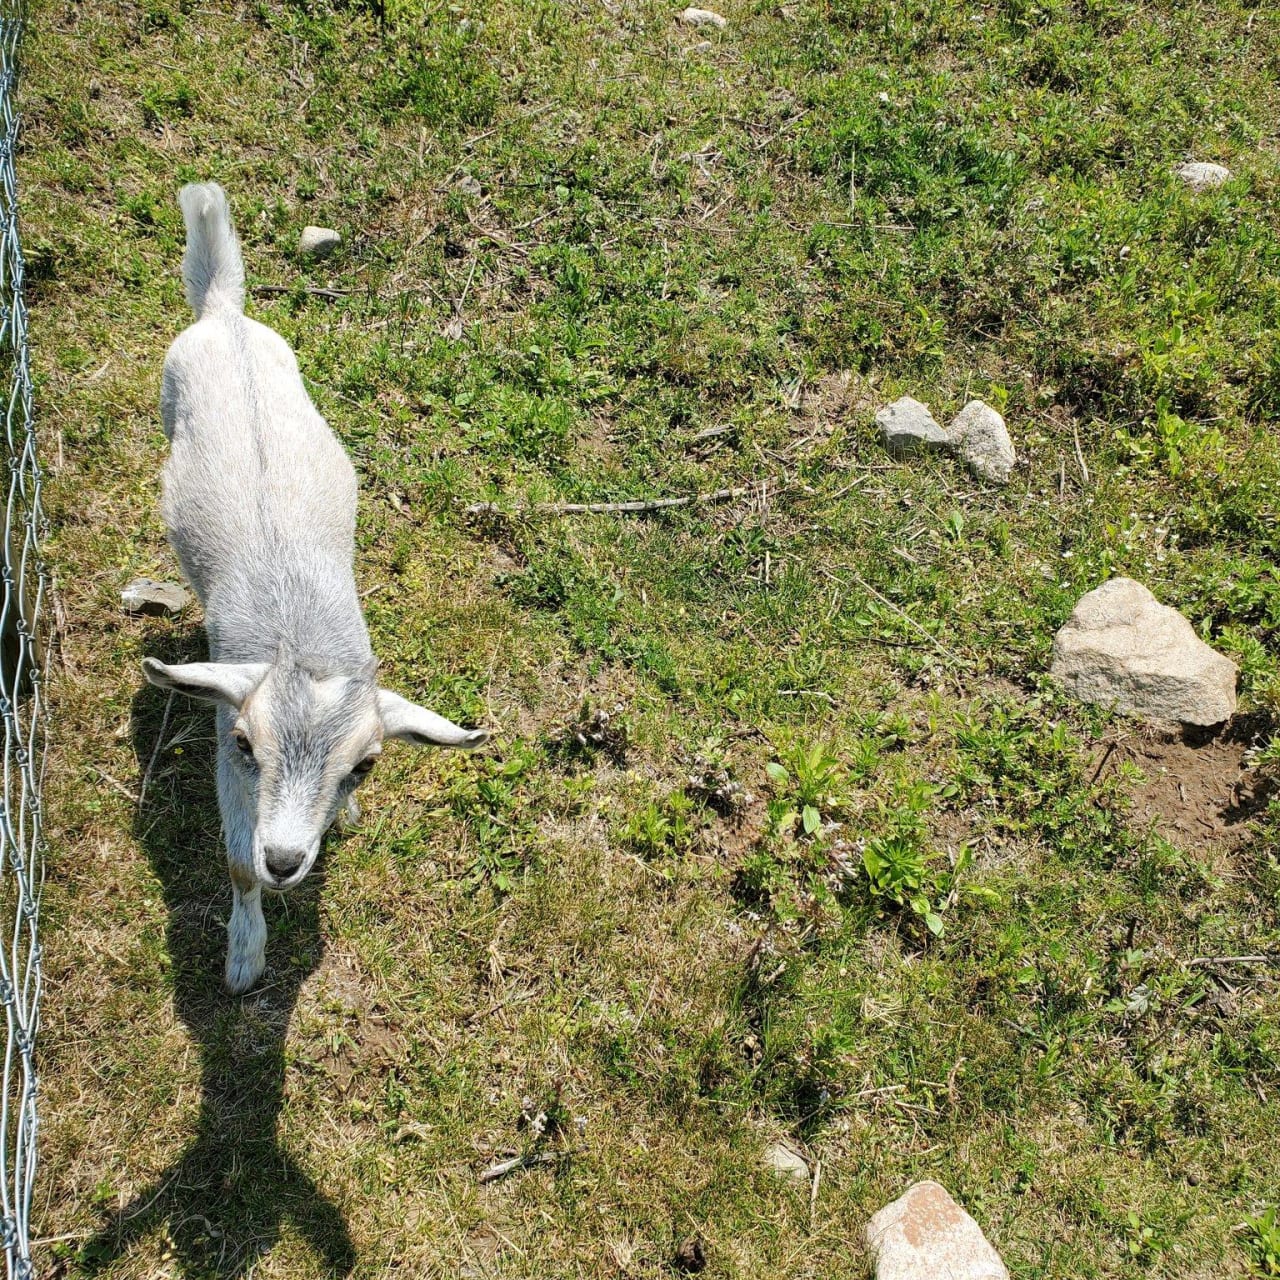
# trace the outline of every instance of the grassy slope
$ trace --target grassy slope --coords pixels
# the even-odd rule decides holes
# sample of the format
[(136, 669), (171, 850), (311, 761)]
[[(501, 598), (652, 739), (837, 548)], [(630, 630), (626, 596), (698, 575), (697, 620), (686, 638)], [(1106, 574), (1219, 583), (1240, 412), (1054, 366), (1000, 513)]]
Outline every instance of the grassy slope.
[[(661, 6), (516, 3), (390, 10), (385, 30), (358, 8), (36, 4), (26, 56), (24, 202), (64, 632), (51, 803), (59, 827), (49, 899), (43, 1226), (69, 1274), (316, 1276), (355, 1260), (356, 1275), (660, 1276), (682, 1238), (700, 1235), (716, 1277), (860, 1275), (864, 1217), (916, 1177), (939, 1176), (981, 1220), (1018, 1276), (1223, 1276), (1250, 1268), (1247, 1219), (1276, 1193), (1280, 1026), (1274, 970), (1188, 968), (1187, 959), (1278, 945), (1275, 816), (1214, 841), (1164, 839), (1130, 807), (1135, 769), (1096, 762), (1135, 730), (1068, 705), (1041, 680), (1051, 636), (1077, 596), (1115, 570), (1141, 578), (1243, 663), (1244, 732), (1265, 745), (1280, 707), (1276, 412), (1280, 407), (1277, 26), (1238, 4), (730, 4), (727, 31), (690, 33)], [(286, 336), (363, 475), (360, 575), (388, 681), (456, 716), (500, 724), (497, 750), (476, 760), (395, 752), (370, 785), (363, 826), (334, 839), (325, 882), (274, 907), (269, 986), (241, 1003), (218, 994), (224, 888), (201, 714), (138, 691), (138, 657), (200, 653), (197, 623), (122, 620), (115, 601), (129, 577), (174, 573), (156, 509), (158, 371), (165, 344), (183, 323), (177, 184), (214, 177), (232, 192), (252, 282), (286, 286), (252, 307)], [(1008, 491), (983, 490), (947, 461), (885, 466), (868, 410), (905, 390), (947, 415), (975, 394), (1004, 407), (1025, 461)], [(461, 503), (657, 496), (740, 484), (749, 498), (647, 519), (466, 519)], [(787, 1132), (822, 1166), (817, 1201), (760, 1168), (762, 1146)], [(946, 926), (942, 938), (861, 871), (860, 839), (894, 863)], [(1193, 197), (1168, 172), (1189, 155), (1224, 161), (1239, 175), (1219, 192)], [(479, 1168), (520, 1150), (568, 1152), (561, 1161), (480, 1188)], [(339, 227), (345, 247), (322, 267), (296, 260), (296, 234), (310, 222)], [(745, 786), (747, 813), (726, 820), (690, 774)], [(604, 747), (576, 745), (609, 712)], [(141, 813), (128, 797), (154, 760)]]

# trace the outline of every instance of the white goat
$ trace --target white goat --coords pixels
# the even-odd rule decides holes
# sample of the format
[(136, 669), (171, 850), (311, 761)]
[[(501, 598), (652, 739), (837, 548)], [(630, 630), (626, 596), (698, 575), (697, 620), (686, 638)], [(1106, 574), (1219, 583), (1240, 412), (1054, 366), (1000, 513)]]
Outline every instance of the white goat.
[(236, 994), (251, 988), (264, 970), (266, 933), (260, 890), (292, 888), (315, 863), (322, 836), (380, 754), (384, 737), (463, 749), (479, 746), (487, 734), (465, 729), (375, 684), (376, 668), (353, 577), (357, 478), (343, 448), (309, 400), (291, 349), (273, 330), (244, 316), (243, 263), (223, 190), (209, 184), (186, 186), (179, 195), (188, 233), (183, 269), (187, 297), (198, 319), (170, 345), (163, 371), (161, 410), (170, 452), (163, 476), (163, 512), (172, 546), (204, 608), (211, 661), (176, 666), (144, 659), (144, 674), (153, 684), (216, 703), (217, 789), (233, 891), (225, 985)]

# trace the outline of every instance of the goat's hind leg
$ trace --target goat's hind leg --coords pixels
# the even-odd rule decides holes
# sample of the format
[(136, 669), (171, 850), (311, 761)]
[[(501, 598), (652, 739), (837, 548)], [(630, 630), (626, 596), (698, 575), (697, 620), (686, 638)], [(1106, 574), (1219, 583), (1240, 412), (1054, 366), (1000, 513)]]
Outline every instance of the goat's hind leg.
[(267, 932), (262, 906), (262, 891), (254, 871), (252, 798), (246, 795), (243, 785), (233, 772), (234, 767), (220, 743), (218, 766), (218, 793), (233, 897), (231, 914), (228, 924), (228, 948), (225, 970), (225, 985), (232, 994), (243, 994), (252, 988), (264, 971)]

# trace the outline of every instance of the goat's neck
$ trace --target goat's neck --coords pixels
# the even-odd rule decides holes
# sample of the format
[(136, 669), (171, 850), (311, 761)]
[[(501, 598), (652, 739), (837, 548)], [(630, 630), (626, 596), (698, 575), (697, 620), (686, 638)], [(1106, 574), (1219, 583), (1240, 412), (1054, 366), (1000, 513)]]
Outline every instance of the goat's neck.
[(268, 548), (257, 562), (239, 565), (219, 583), (206, 604), (206, 620), (211, 652), (216, 661), (271, 661), (283, 650), (321, 660), (339, 669), (357, 669), (370, 663), (372, 652), (349, 560), (320, 550), (296, 546)]

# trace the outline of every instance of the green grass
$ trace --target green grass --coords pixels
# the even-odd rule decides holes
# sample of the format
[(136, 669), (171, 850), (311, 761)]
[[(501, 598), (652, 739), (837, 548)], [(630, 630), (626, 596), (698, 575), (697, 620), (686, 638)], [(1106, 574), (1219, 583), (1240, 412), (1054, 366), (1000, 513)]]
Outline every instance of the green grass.
[[(1265, 10), (1244, 5), (886, 2), (728, 5), (726, 30), (691, 32), (658, 5), (196, 5), (146, 2), (34, 7), (26, 50), (22, 203), (60, 609), (49, 808), (56, 841), (47, 896), (41, 1236), (54, 1275), (667, 1277), (683, 1240), (701, 1238), (712, 1277), (863, 1276), (865, 1219), (914, 1180), (935, 1176), (977, 1217), (1018, 1278), (1275, 1275), (1280, 998), (1276, 966), (1192, 961), (1280, 948), (1279, 670), (1280, 414), (1280, 36)], [(139, 658), (200, 654), (199, 621), (127, 620), (117, 594), (131, 576), (176, 574), (157, 511), (159, 366), (182, 325), (178, 185), (216, 179), (231, 192), (259, 317), (281, 330), (362, 476), (358, 573), (387, 682), (457, 719), (497, 725), (495, 748), (476, 758), (389, 752), (357, 827), (332, 838), (323, 880), (269, 906), (269, 972), (260, 992), (235, 1002), (218, 990), (226, 909), (205, 715), (140, 688)], [(1116, 572), (1138, 577), (1241, 665), (1241, 714), (1226, 735), (1183, 743), (1071, 703), (1044, 678), (1052, 636), (1080, 594)], [(940, 421), (978, 395), (1006, 414), (1022, 460), (1008, 489), (983, 488), (950, 461), (888, 462), (871, 412), (903, 392), (929, 402)], [(665, 497), (746, 487), (744, 497), (635, 517), (530, 515), (533, 504)], [(816, 1198), (764, 1167), (763, 1148), (785, 1134), (822, 1168)], [(1186, 157), (1227, 163), (1233, 180), (1196, 196), (1170, 170)], [(300, 260), (296, 237), (309, 222), (338, 228), (344, 245), (323, 265)], [(555, 1157), (482, 1185), (482, 1169), (517, 1154)]]

